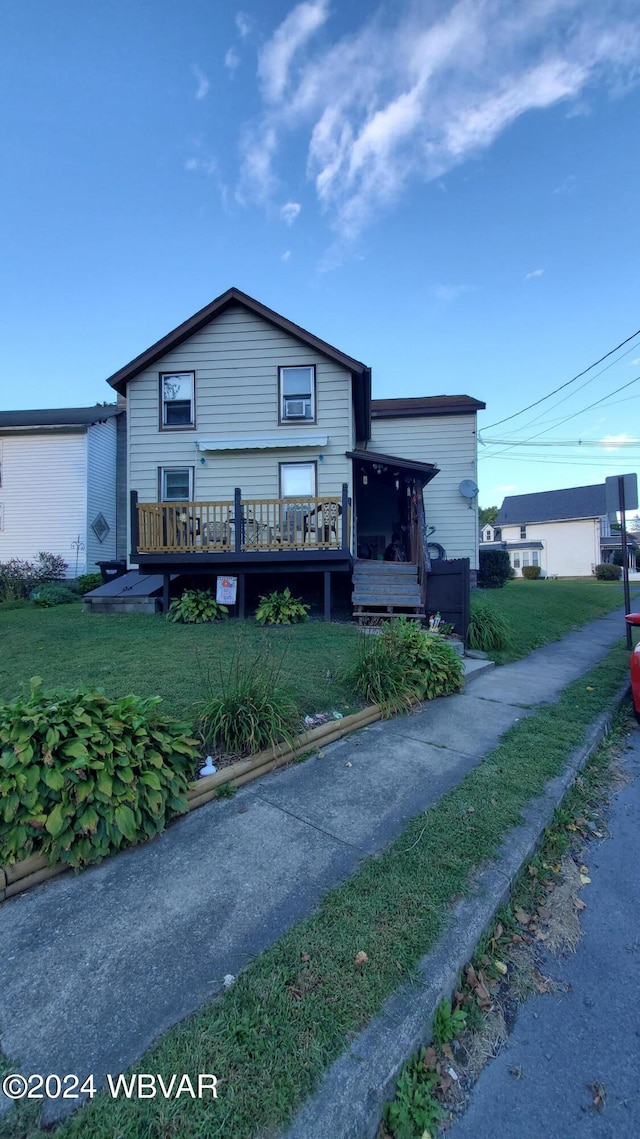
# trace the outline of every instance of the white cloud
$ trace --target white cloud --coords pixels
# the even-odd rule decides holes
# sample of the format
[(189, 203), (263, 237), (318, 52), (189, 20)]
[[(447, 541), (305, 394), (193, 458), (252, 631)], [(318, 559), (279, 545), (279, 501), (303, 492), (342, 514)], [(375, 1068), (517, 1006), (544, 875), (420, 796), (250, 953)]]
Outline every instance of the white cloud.
[(421, 4), (385, 5), (356, 29), (332, 38), (328, 0), (307, 0), (294, 6), (261, 49), (257, 72), (263, 101), (261, 115), (243, 133), (240, 199), (265, 202), (280, 182), (274, 166), (288, 136), (303, 140), (308, 177), (315, 187), (318, 202), (343, 246), (394, 203), (413, 180), (439, 181), (448, 171), (485, 151), (500, 134), (524, 114), (556, 106), (577, 107), (596, 85), (618, 96), (640, 80), (640, 26), (631, 0), (540, 0), (526, 5), (517, 0), (459, 0), (450, 7)]
[(210, 88), (210, 84), (209, 80), (202, 70), (195, 63), (192, 67), (192, 71), (197, 81), (197, 88), (195, 94), (195, 99), (199, 101), (205, 98), (208, 93)]
[(264, 98), (269, 103), (277, 102), (283, 95), (287, 86), (291, 65), (296, 54), (299, 50), (327, 18), (328, 12), (326, 0), (304, 0), (290, 12), (260, 53), (258, 73), (262, 82)]
[(570, 194), (574, 192), (576, 184), (576, 180), (575, 175), (571, 174), (564, 179), (558, 186), (554, 188), (553, 193), (562, 195), (566, 194)]
[(235, 18), (236, 25), (239, 35), (243, 38), (248, 37), (253, 29), (253, 22), (247, 14), (241, 11), (238, 11)]
[(524, 279), (527, 280), (540, 277), (544, 274), (544, 269), (540, 268), (532, 270), (525, 275)]
[(291, 226), (301, 212), (301, 207), (300, 203), (289, 201), (280, 209), (280, 217), (287, 225)]
[(291, 251), (290, 250), (286, 250), (281, 256), (281, 261), (286, 262), (290, 259), (291, 255)]
[(640, 440), (625, 433), (617, 435), (606, 435), (599, 441), (606, 451), (617, 451), (621, 446), (629, 444), (637, 444)]
[(240, 64), (240, 57), (238, 51), (232, 46), (226, 52), (224, 60), (224, 65), (229, 71), (234, 72)]
[(185, 169), (190, 172), (199, 172), (212, 175), (218, 172), (218, 165), (214, 158), (209, 158), (191, 157), (185, 161)]
[(640, 365), (640, 358), (635, 358), (631, 361), (631, 365), (636, 366)]
[(434, 294), (437, 299), (445, 302), (449, 302), (454, 300), (466, 293), (471, 291), (471, 287), (467, 285), (452, 285), (438, 284), (434, 289)]

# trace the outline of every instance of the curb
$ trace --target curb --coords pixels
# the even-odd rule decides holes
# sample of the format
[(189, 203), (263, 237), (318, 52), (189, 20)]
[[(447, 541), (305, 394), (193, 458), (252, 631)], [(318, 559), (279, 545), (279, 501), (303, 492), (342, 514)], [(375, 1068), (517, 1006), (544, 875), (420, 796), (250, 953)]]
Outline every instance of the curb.
[(610, 708), (589, 726), (585, 742), (571, 753), (562, 773), (548, 783), (542, 795), (532, 801), (524, 811), (524, 822), (506, 835), (498, 857), (473, 878), (472, 893), (454, 906), (448, 928), (436, 945), (417, 965), (414, 982), (404, 986), (385, 1003), (382, 1011), (353, 1042), (345, 1053), (330, 1067), (316, 1093), (301, 1107), (290, 1128), (280, 1135), (285, 1139), (376, 1139), (385, 1102), (394, 1098), (396, 1080), (405, 1061), (430, 1040), (433, 1015), (442, 998), (449, 998), (481, 935), (510, 896), (512, 884), (526, 861), (531, 857), (563, 796), (609, 730), (614, 715), (631, 690), (626, 680), (614, 697)]

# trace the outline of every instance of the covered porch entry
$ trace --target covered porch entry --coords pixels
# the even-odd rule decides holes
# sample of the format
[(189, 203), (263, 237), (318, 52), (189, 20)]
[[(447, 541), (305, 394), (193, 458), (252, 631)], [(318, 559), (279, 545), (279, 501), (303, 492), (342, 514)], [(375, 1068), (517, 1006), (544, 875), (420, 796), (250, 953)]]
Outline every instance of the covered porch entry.
[(353, 576), (353, 606), (355, 616), (379, 616), (403, 613), (414, 616), (425, 616), (426, 576), (430, 566), (427, 544), (427, 530), (422, 489), (439, 473), (434, 465), (369, 451), (359, 450), (347, 453), (353, 464), (354, 539), (356, 557)]

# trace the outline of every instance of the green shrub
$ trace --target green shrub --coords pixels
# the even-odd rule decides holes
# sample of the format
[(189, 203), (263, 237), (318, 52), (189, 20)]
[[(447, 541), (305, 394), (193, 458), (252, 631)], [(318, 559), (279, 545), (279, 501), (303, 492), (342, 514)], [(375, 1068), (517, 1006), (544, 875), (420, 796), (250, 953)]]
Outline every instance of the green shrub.
[(541, 567), (538, 565), (522, 566), (522, 578), (529, 580), (536, 580), (540, 578), (541, 574)]
[(35, 606), (39, 608), (45, 608), (77, 601), (78, 597), (73, 590), (62, 584), (51, 582), (38, 587), (32, 592), (31, 596)]
[(609, 581), (620, 580), (622, 575), (622, 567), (609, 563), (602, 563), (595, 566), (594, 573), (598, 580)]
[(379, 704), (386, 715), (405, 709), (416, 700), (432, 699), (459, 690), (463, 679), (463, 665), (460, 657), (446, 641), (438, 635), (425, 633), (417, 622), (401, 617), (395, 621), (387, 624), (380, 634), (362, 634), (359, 640), (358, 658), (344, 676), (345, 681), (353, 686), (355, 693), (371, 703)]
[(185, 590), (180, 597), (171, 602), (169, 609), (166, 615), (167, 620), (180, 623), (203, 623), (226, 619), (228, 615), (228, 608), (217, 602), (211, 591), (193, 590)]
[(459, 1008), (452, 1012), (451, 1002), (447, 999), (443, 999), (435, 1011), (432, 1028), (433, 1040), (437, 1046), (441, 1048), (456, 1038), (463, 1032), (466, 1025), (467, 1015), (463, 1009)]
[(0, 601), (11, 601), (28, 598), (34, 588), (45, 583), (63, 579), (67, 565), (61, 557), (47, 552), (40, 552), (35, 562), (31, 562), (15, 558), (0, 565)]
[(395, 1099), (383, 1107), (383, 1118), (385, 1127), (395, 1139), (419, 1139), (423, 1135), (431, 1136), (436, 1133), (438, 1123), (445, 1118), (445, 1113), (433, 1094), (442, 1079), (436, 1069), (426, 1067), (425, 1061), (426, 1051), (424, 1047), (405, 1064), (396, 1082)]
[(281, 741), (292, 741), (300, 716), (300, 710), (281, 678), (285, 653), (276, 661), (267, 646), (262, 646), (251, 658), (240, 646), (235, 652), (230, 668), (223, 669), (220, 664), (219, 684), (214, 688), (207, 676), (204, 681), (207, 694), (201, 705), (199, 726), (208, 752), (234, 757), (240, 757), (256, 753)]
[(259, 624), (292, 624), (306, 620), (310, 606), (302, 602), (301, 598), (294, 598), (291, 594), (290, 590), (287, 586), (282, 592), (275, 591), (268, 595), (260, 597), (260, 602), (255, 614), (256, 620)]
[(79, 592), (83, 595), (97, 588), (103, 584), (102, 575), (98, 572), (91, 572), (78, 576), (76, 583)]
[(467, 642), (470, 648), (485, 652), (490, 652), (507, 648), (511, 641), (512, 632), (510, 624), (504, 616), (483, 600), (474, 598), (472, 602), (470, 619), (467, 631)]
[(502, 588), (508, 580), (511, 567), (508, 551), (504, 550), (481, 550), (479, 552), (479, 562), (478, 585), (482, 588)]
[(197, 740), (190, 738), (189, 725), (158, 714), (159, 697), (143, 699), (134, 695), (111, 701), (102, 691), (83, 688), (42, 692), (39, 678), (33, 679), (29, 696), (0, 706), (0, 863), (11, 863), (34, 852), (42, 854), (50, 864), (61, 860), (77, 867), (96, 862), (117, 849), (156, 836), (169, 818), (188, 810), (185, 793), (201, 753)]

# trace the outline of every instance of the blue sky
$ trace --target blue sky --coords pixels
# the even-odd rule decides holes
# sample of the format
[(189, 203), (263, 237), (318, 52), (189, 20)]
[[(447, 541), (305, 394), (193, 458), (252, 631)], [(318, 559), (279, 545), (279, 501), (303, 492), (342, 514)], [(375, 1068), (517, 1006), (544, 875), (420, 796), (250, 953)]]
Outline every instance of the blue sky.
[(6, 409), (82, 405), (112, 397), (104, 378), (233, 284), (372, 367), (375, 397), (467, 393), (488, 403), (481, 417), (480, 504), (499, 503), (504, 495), (594, 482), (640, 467), (640, 336), (587, 375), (528, 413), (492, 427), (558, 387), (639, 329), (640, 15), (636, 0), (468, 0), (459, 3), (310, 0), (297, 4), (271, 0), (225, 5), (208, 0), (109, 0), (93, 5), (83, 0), (23, 0), (4, 9), (0, 80), (3, 147), (1, 279), (4, 376), (0, 402)]

